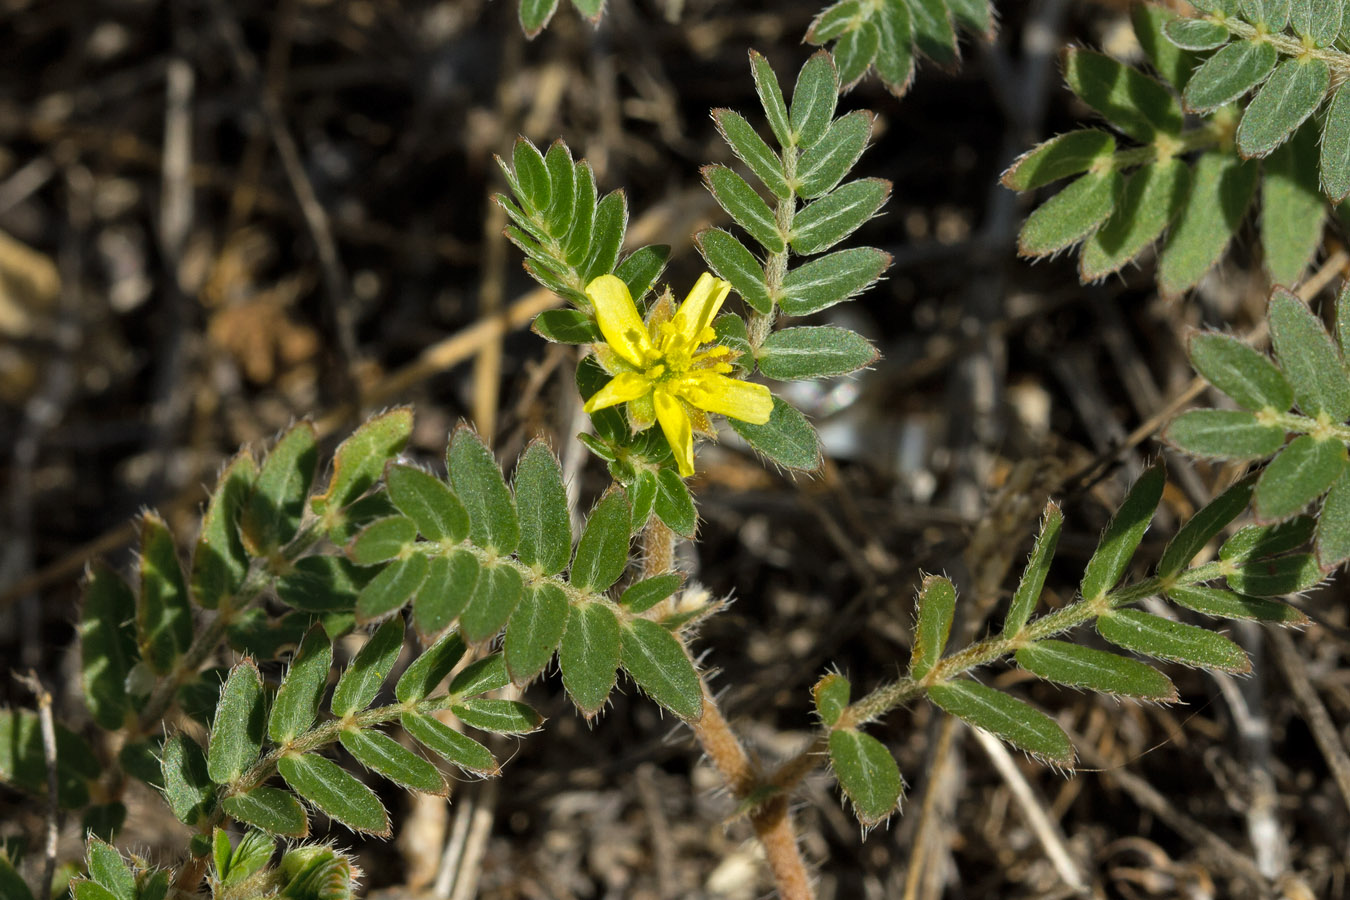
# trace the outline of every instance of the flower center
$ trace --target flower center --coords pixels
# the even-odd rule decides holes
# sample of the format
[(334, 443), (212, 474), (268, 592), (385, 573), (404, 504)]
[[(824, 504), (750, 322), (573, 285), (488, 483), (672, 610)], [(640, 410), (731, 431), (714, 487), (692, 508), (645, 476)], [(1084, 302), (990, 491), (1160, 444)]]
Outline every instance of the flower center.
[(723, 358), (730, 356), (730, 349), (720, 344), (711, 344), (717, 339), (712, 327), (706, 327), (698, 335), (690, 336), (680, 331), (670, 322), (664, 322), (658, 326), (653, 349), (646, 354), (643, 376), (651, 382), (663, 382), (682, 377), (694, 371), (710, 371), (720, 374), (728, 374), (733, 371), (733, 366)]

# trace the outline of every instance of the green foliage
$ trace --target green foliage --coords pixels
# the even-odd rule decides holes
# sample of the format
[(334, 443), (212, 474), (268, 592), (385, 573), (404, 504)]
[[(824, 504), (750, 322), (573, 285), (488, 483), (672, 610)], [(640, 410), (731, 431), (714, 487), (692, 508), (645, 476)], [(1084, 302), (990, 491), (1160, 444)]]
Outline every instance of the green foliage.
[[(1199, 18), (1183, 19), (1154, 4), (1139, 4), (1134, 11), (1134, 28), (1158, 78), (1093, 51), (1070, 49), (1064, 57), (1064, 76), (1070, 89), (1130, 143), (1122, 147), (1107, 133), (1091, 128), (1054, 137), (1022, 155), (1004, 175), (1004, 184), (1015, 191), (1033, 190), (1064, 179), (1074, 179), (1030, 214), (1019, 241), (1023, 255), (1045, 257), (1081, 243), (1080, 276), (1085, 282), (1098, 280), (1142, 259), (1148, 247), (1158, 243), (1157, 278), (1162, 291), (1177, 295), (1195, 286), (1220, 259), (1245, 218), (1260, 186), (1259, 226), (1266, 267), (1275, 283), (1297, 283), (1321, 244), (1328, 199), (1338, 203), (1350, 190), (1350, 100), (1336, 101), (1350, 59), (1326, 37), (1339, 33), (1341, 5), (1333, 2), (1292, 17), (1266, 15), (1262, 6), (1204, 9)], [(1199, 117), (1192, 125), (1183, 118), (1182, 109)]]

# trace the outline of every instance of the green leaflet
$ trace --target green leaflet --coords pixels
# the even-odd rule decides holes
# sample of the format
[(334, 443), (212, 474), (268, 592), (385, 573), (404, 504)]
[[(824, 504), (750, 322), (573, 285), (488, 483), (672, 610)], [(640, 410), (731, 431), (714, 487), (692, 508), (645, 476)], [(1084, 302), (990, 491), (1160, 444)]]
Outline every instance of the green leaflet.
[(373, 791), (332, 761), (315, 754), (282, 756), (277, 763), (278, 772), (293, 790), (331, 818), (355, 830), (385, 837), (391, 832), (386, 811)]
[(477, 435), (465, 426), (456, 429), (447, 450), (447, 465), (454, 490), (469, 513), (471, 539), (477, 545), (499, 555), (505, 555), (516, 549), (520, 536), (519, 524), (514, 502), (492, 453)]
[(656, 474), (656, 490), (653, 500), (653, 510), (661, 520), (677, 534), (692, 539), (697, 529), (698, 517), (693, 498), (684, 482), (675, 470), (662, 467)]
[(627, 498), (622, 489), (616, 486), (609, 489), (592, 510), (577, 546), (570, 573), (571, 583), (581, 591), (602, 592), (615, 583), (622, 574), (627, 564), (631, 534), (631, 514)]
[(1345, 445), (1335, 438), (1318, 439), (1308, 435), (1300, 435), (1289, 443), (1270, 463), (1261, 474), (1255, 489), (1255, 509), (1258, 516), (1267, 520), (1284, 519), (1296, 514), (1325, 493), (1346, 469), (1347, 453)]
[(596, 342), (603, 339), (595, 320), (589, 315), (579, 310), (571, 309), (545, 310), (539, 314), (532, 323), (531, 330), (548, 341), (575, 345)]
[(1342, 0), (1332, 0), (1325, 2), (1321, 0), (1293, 0), (1290, 4), (1290, 22), (1295, 32), (1310, 39), (1317, 47), (1328, 47), (1334, 42), (1341, 29), (1342, 23)]
[(958, 680), (928, 687), (928, 698), (945, 711), (976, 727), (987, 731), (1023, 751), (1051, 762), (1068, 766), (1076, 756), (1071, 742), (1054, 720), (1029, 705), (1002, 692), (969, 680)]
[(732, 287), (750, 307), (761, 313), (768, 313), (772, 308), (773, 301), (769, 294), (762, 266), (752, 253), (732, 235), (720, 229), (706, 229), (698, 234), (695, 239), (699, 251), (712, 270), (721, 278), (731, 283)]
[(593, 23), (598, 22), (603, 12), (605, 0), (572, 0), (573, 6)]
[(456, 632), (447, 632), (412, 662), (399, 679), (395, 687), (395, 696), (400, 703), (409, 704), (424, 699), (444, 680), (467, 649), (463, 638)]
[(1209, 57), (1193, 74), (1182, 93), (1187, 110), (1197, 113), (1207, 113), (1236, 100), (1260, 84), (1271, 74), (1278, 60), (1278, 51), (1267, 41), (1252, 41), (1242, 40), (1230, 44)]
[(1350, 89), (1343, 85), (1336, 90), (1329, 106), (1324, 124), (1320, 153), (1321, 189), (1332, 202), (1339, 202), (1350, 194)]
[(1239, 151), (1248, 158), (1265, 156), (1283, 143), (1321, 105), (1330, 83), (1330, 68), (1324, 60), (1309, 57), (1287, 59), (1278, 66), (1247, 107), (1236, 134)]
[(192, 642), (193, 624), (187, 589), (173, 537), (164, 521), (151, 512), (143, 517), (141, 530), (140, 593), (137, 605), (136, 623), (141, 656), (159, 673), (167, 672)]
[(498, 771), (497, 763), (488, 749), (478, 742), (430, 716), (414, 713), (404, 713), (401, 717), (401, 723), (408, 734), (425, 747), (456, 766), (470, 773), (492, 775)]
[(858, 21), (866, 15), (861, 0), (842, 0), (826, 8), (819, 13), (808, 28), (805, 40), (817, 46), (838, 38), (856, 25)]
[(33, 895), (7, 855), (0, 853), (0, 900), (34, 900)]
[(703, 167), (702, 173), (708, 188), (721, 207), (757, 242), (771, 252), (781, 252), (785, 247), (784, 237), (780, 231), (773, 212), (764, 200), (735, 172), (723, 166), (712, 165)]
[(1178, 585), (1168, 589), (1167, 595), (1174, 603), (1201, 614), (1230, 619), (1244, 619), (1285, 625), (1302, 626), (1308, 623), (1307, 617), (1293, 607), (1277, 601), (1247, 596), (1216, 588), (1197, 585)]
[(712, 115), (720, 134), (736, 155), (775, 196), (786, 200), (792, 196), (792, 191), (787, 182), (781, 160), (743, 116), (729, 109), (714, 109)]
[(480, 566), (475, 556), (467, 550), (459, 549), (449, 554), (432, 559), (425, 578), (415, 597), (413, 607), (413, 621), (419, 636), (430, 638), (438, 635), (454, 621), (464, 610), (472, 596), (480, 573)]
[(467, 607), (460, 616), (460, 624), (465, 640), (477, 644), (493, 638), (508, 621), (521, 596), (523, 585), (522, 577), (515, 568), (505, 564), (482, 566)]
[(1317, 132), (1310, 126), (1305, 126), (1265, 161), (1262, 187), (1261, 240), (1267, 267), (1275, 283), (1289, 285), (1297, 283), (1321, 244), (1327, 206), (1321, 194), (1317, 174)]
[(464, 506), (446, 483), (428, 472), (408, 465), (396, 464), (386, 470), (386, 484), (391, 501), (406, 517), (416, 524), (416, 528), (427, 540), (459, 543), (469, 534), (469, 515)]
[(171, 736), (165, 743), (161, 755), (161, 763), (163, 782), (163, 793), (173, 814), (183, 823), (194, 826), (204, 821), (215, 795), (216, 789), (208, 773), (206, 756), (196, 742), (181, 734)]
[(1201, 58), (1196, 54), (1180, 48), (1167, 38), (1164, 30), (1169, 23), (1179, 18), (1171, 9), (1151, 4), (1134, 4), (1130, 12), (1135, 35), (1153, 67), (1173, 86), (1178, 90), (1184, 89)]
[(1124, 184), (1124, 175), (1113, 169), (1101, 172), (1091, 172), (1075, 180), (1039, 207), (1028, 217), (1019, 234), (1019, 254), (1035, 257), (1050, 255), (1082, 241), (1098, 229), (1111, 215)]
[(1350, 470), (1346, 470), (1330, 488), (1319, 514), (1316, 537), (1316, 555), (1319, 566), (1323, 571), (1328, 571), (1340, 565), (1350, 558)]
[(561, 588), (552, 583), (540, 582), (525, 587), (521, 600), (509, 619), (504, 645), (504, 658), (513, 683), (523, 685), (537, 677), (549, 663), (565, 631), (569, 610), (567, 599)]
[(799, 158), (796, 170), (796, 193), (803, 199), (814, 199), (827, 193), (840, 183), (856, 163), (864, 151), (871, 136), (874, 118), (871, 112), (859, 110), (849, 113), (832, 122), (821, 139)]
[(619, 603), (631, 613), (638, 614), (645, 612), (674, 594), (683, 583), (684, 577), (681, 573), (673, 572), (635, 582), (624, 590)]
[(401, 617), (395, 616), (378, 628), (352, 660), (339, 679), (331, 700), (331, 710), (336, 717), (341, 718), (368, 708), (396, 662), (403, 645), (404, 625)]
[(539, 151), (529, 140), (519, 136), (514, 144), (512, 162), (518, 188), (515, 192), (527, 212), (540, 215), (548, 208), (552, 197), (551, 180), (543, 155)]
[(1201, 156), (1192, 170), (1192, 184), (1187, 202), (1170, 229), (1166, 243), (1159, 257), (1158, 276), (1161, 289), (1167, 294), (1177, 294), (1194, 287), (1219, 260), (1243, 221), (1254, 197), (1260, 168), (1256, 163), (1243, 162), (1227, 152), (1211, 151)]
[(946, 0), (907, 0), (910, 14), (910, 21), (915, 44), (922, 53), (940, 65), (951, 66), (959, 61), (959, 50), (955, 33)]
[(1219, 560), (1242, 563), (1279, 555), (1303, 546), (1314, 535), (1316, 520), (1310, 516), (1300, 516), (1287, 521), (1266, 525), (1253, 525), (1242, 528), (1220, 547)]
[(1278, 426), (1261, 424), (1251, 412), (1201, 409), (1187, 411), (1170, 423), (1164, 433), (1164, 439), (1184, 452), (1201, 457), (1242, 460), (1263, 458), (1277, 452), (1285, 442), (1285, 431)]
[(882, 0), (874, 19), (879, 33), (879, 42), (875, 65), (878, 74), (889, 90), (898, 97), (904, 94), (910, 83), (914, 72), (913, 33), (910, 11), (904, 0)]
[(947, 0), (956, 22), (985, 41), (992, 41), (996, 33), (993, 8), (990, 0)]
[(1116, 272), (1154, 242), (1179, 213), (1186, 202), (1190, 188), (1190, 171), (1182, 159), (1173, 158), (1145, 165), (1127, 178), (1111, 217), (1086, 241), (1080, 260), (1080, 276), (1084, 282), (1094, 281)]
[[(649, 522), (654, 511), (654, 505), (657, 489), (656, 473), (651, 470), (644, 470), (638, 473), (627, 488), (632, 508), (632, 528), (635, 534), (641, 532)], [(726, 346), (733, 344), (740, 337), (739, 332), (735, 335), (718, 334), (718, 342)], [(732, 313), (719, 317), (718, 323), (739, 322), (744, 329), (744, 320)], [(745, 369), (736, 363), (732, 363), (736, 372), (744, 374)], [(714, 324), (714, 331), (718, 332), (718, 324)], [(748, 338), (744, 344), (748, 348)]]
[(837, 42), (833, 50), (833, 55), (838, 67), (838, 78), (842, 89), (847, 90), (854, 86), (865, 74), (878, 52), (880, 44), (880, 31), (874, 23), (869, 21), (863, 23), (856, 28), (843, 34)]
[(239, 530), (240, 519), (247, 508), (247, 502), (258, 473), (253, 457), (245, 452), (236, 456), (222, 474), (209, 502), (192, 562), (190, 578), (193, 598), (203, 607), (213, 609), (239, 589), (249, 568), (249, 556)]
[(1039, 601), (1062, 530), (1063, 514), (1058, 505), (1052, 501), (1047, 503), (1043, 514), (1041, 526), (1032, 551), (1011, 602), (1002, 633), (1005, 638), (1011, 638), (1020, 632), (1033, 613)]
[(1292, 386), (1297, 405), (1304, 414), (1315, 418), (1325, 414), (1331, 421), (1341, 422), (1350, 417), (1350, 379), (1336, 346), (1319, 319), (1299, 298), (1282, 289), (1277, 289), (1272, 295), (1268, 311), (1272, 344), (1280, 367)]
[(503, 655), (498, 652), (479, 659), (468, 665), (452, 679), (448, 689), (449, 694), (457, 698), (470, 697), (500, 689), (510, 683), (510, 679)]
[(345, 559), (328, 556), (303, 557), (291, 567), (291, 571), (279, 578), (276, 583), (278, 597), (286, 604), (298, 610), (313, 613), (345, 612), (353, 609), (361, 588), (368, 582), (371, 572), (357, 567)]
[(625, 622), (622, 629), (621, 658), (623, 666), (648, 696), (682, 719), (695, 721), (701, 718), (703, 710), (703, 686), (688, 653), (678, 639), (659, 623), (639, 618)]
[(321, 625), (315, 625), (304, 638), (273, 701), (268, 726), (268, 736), (274, 743), (285, 745), (312, 725), (317, 715), (332, 661), (332, 646)]
[(402, 607), (420, 588), (428, 576), (430, 565), (427, 557), (418, 552), (406, 557), (390, 562), (363, 588), (358, 597), (356, 608), (357, 620), (364, 623), (381, 617)]
[(864, 827), (874, 826), (885, 819), (898, 808), (904, 789), (904, 783), (895, 760), (881, 742), (862, 732), (841, 729), (830, 732), (828, 746), (831, 766), (836, 778), (853, 807), (856, 816)]
[(799, 72), (792, 98), (790, 113), (790, 124), (795, 145), (807, 150), (821, 139), (833, 118), (840, 86), (833, 56), (822, 50), (810, 57)]
[(1302, 553), (1256, 562), (1247, 562), (1238, 566), (1237, 570), (1229, 573), (1226, 579), (1228, 586), (1238, 593), (1260, 597), (1279, 596), (1301, 592), (1318, 583), (1325, 576), (1312, 553)]
[(795, 470), (812, 471), (820, 467), (821, 457), (818, 438), (814, 429), (801, 413), (776, 395), (769, 423), (756, 425), (734, 419), (727, 420), (733, 430), (755, 450), (779, 465)]
[(137, 659), (135, 628), (135, 599), (131, 591), (117, 574), (100, 561), (90, 567), (84, 590), (79, 630), (81, 658), (81, 685), (84, 701), (95, 721), (104, 729), (114, 730), (122, 727), (133, 710), (126, 693), (126, 679)]
[(226, 814), (239, 821), (254, 826), (274, 835), (293, 837), (304, 837), (308, 835), (308, 818), (301, 804), (288, 792), (270, 787), (257, 787), (246, 793), (230, 795), (222, 801), (221, 807)]
[(554, 238), (563, 238), (570, 227), (576, 204), (576, 188), (575, 166), (569, 150), (563, 141), (556, 139), (545, 154), (545, 167), (548, 173), (550, 192), (550, 202), (544, 214), (545, 223), (548, 231)]
[(1198, 51), (1212, 50), (1222, 46), (1230, 40), (1231, 35), (1227, 27), (1218, 22), (1202, 19), (1176, 18), (1168, 21), (1163, 28), (1164, 35), (1175, 45), (1183, 49)]
[(1116, 141), (1109, 133), (1095, 129), (1086, 129), (1059, 135), (1044, 142), (1024, 153), (1002, 174), (1001, 181), (1004, 186), (1016, 191), (1032, 190), (1065, 178), (1095, 169), (1110, 160), (1116, 149)]
[(526, 734), (538, 729), (543, 720), (541, 716), (525, 703), (512, 700), (488, 698), (471, 698), (452, 706), (451, 710), (466, 724), (476, 729), (499, 734)]
[(1146, 664), (1111, 653), (1057, 640), (1043, 640), (1017, 650), (1014, 657), (1021, 667), (1047, 680), (1072, 687), (1162, 702), (1173, 702), (1177, 700), (1176, 688), (1166, 676)]
[(353, 502), (377, 483), (388, 461), (402, 451), (411, 433), (413, 418), (411, 409), (405, 407), (392, 410), (374, 417), (361, 426), (339, 445), (334, 456), (332, 475), (325, 493), (311, 498), (311, 507), (314, 512), (333, 521), (339, 511)]
[(263, 695), (261, 678), (254, 661), (246, 658), (232, 669), (222, 691), (213, 722), (208, 750), (208, 774), (216, 784), (232, 784), (258, 759), (262, 744), (266, 719), (266, 705)]
[(936, 576), (925, 576), (916, 603), (916, 621), (910, 667), (910, 678), (922, 681), (931, 671), (942, 656), (950, 633), (956, 600), (956, 589), (948, 579)]
[(749, 55), (756, 91), (771, 128), (780, 146), (786, 148), (794, 145), (792, 131), (787, 108), (777, 77), (765, 57), (754, 50), (750, 50)]
[(229, 835), (222, 829), (216, 829), (214, 838), (217, 873), (225, 884), (236, 884), (243, 881), (266, 866), (271, 860), (276, 849), (276, 842), (261, 831), (251, 829), (245, 833), (233, 851), (229, 845)]
[(621, 630), (614, 612), (603, 603), (582, 603), (571, 610), (559, 649), (559, 659), (565, 688), (585, 718), (591, 718), (602, 708), (614, 684), (621, 654)]
[(875, 363), (879, 355), (875, 348), (862, 336), (846, 329), (832, 326), (810, 326), (784, 329), (772, 333), (761, 345), (756, 355), (759, 369), (768, 377), (785, 381), (810, 379), (848, 374)]
[(624, 282), (635, 302), (642, 302), (664, 270), (669, 257), (670, 247), (666, 245), (649, 245), (640, 248), (627, 255), (615, 269), (614, 274)]
[(1276, 412), (1286, 412), (1294, 404), (1294, 392), (1283, 374), (1265, 355), (1232, 336), (1214, 332), (1198, 332), (1190, 338), (1188, 350), (1192, 364), (1198, 373), (1244, 408), (1256, 411), (1267, 409)]
[(564, 247), (564, 254), (567, 264), (580, 268), (585, 262), (590, 251), (593, 232), (597, 215), (597, 191), (593, 172), (588, 162), (582, 160), (575, 163), (574, 219), (568, 232)]
[(88, 868), (91, 879), (106, 889), (118, 900), (136, 900), (137, 894), (136, 879), (119, 852), (107, 843), (96, 838), (88, 841)]
[(318, 460), (317, 436), (312, 423), (302, 422), (295, 425), (280, 438), (264, 460), (242, 514), (240, 528), (251, 553), (261, 556), (290, 541), (297, 532), (304, 510), (306, 496), (313, 482)]
[(1131, 609), (1116, 609), (1098, 618), (1097, 629), (1102, 638), (1116, 646), (1148, 656), (1189, 665), (1235, 673), (1250, 672), (1250, 662), (1241, 648), (1222, 635), (1194, 626)]
[(884, 179), (868, 178), (849, 182), (805, 206), (795, 217), (790, 239), (793, 250), (800, 254), (809, 255), (823, 252), (846, 238), (874, 216), (890, 195), (892, 184)]
[(876, 248), (864, 247), (840, 250), (789, 270), (783, 282), (783, 292), (778, 301), (784, 313), (794, 316), (809, 315), (852, 298), (876, 282), (890, 265), (892, 256)]
[(1143, 538), (1161, 499), (1166, 482), (1166, 471), (1159, 463), (1145, 471), (1130, 489), (1105, 531), (1085, 570), (1080, 589), (1084, 600), (1095, 601), (1106, 595), (1120, 579)]
[(363, 528), (349, 546), (348, 557), (359, 566), (372, 566), (398, 557), (417, 539), (418, 525), (408, 516), (390, 516), (376, 520)]
[(835, 672), (831, 672), (822, 677), (812, 688), (813, 701), (817, 712), (824, 725), (832, 727), (837, 723), (850, 702), (851, 685), (847, 678)]
[(1168, 580), (1182, 572), (1202, 549), (1235, 519), (1245, 511), (1253, 491), (1253, 479), (1246, 478), (1231, 487), (1196, 513), (1182, 526), (1168, 543), (1158, 564), (1156, 573), (1158, 577)]
[(443, 797), (448, 793), (448, 785), (438, 769), (425, 759), (402, 745), (388, 735), (373, 729), (353, 729), (344, 729), (339, 736), (340, 744), (364, 767), (406, 788)]
[(1151, 143), (1158, 134), (1176, 135), (1180, 133), (1183, 122), (1182, 111), (1175, 97), (1161, 84), (1138, 71), (1103, 54), (1071, 47), (1064, 56), (1064, 77), (1070, 89), (1120, 131), (1142, 143)]
[(591, 246), (582, 271), (584, 283), (588, 283), (599, 275), (611, 273), (615, 269), (627, 225), (628, 213), (625, 196), (622, 191), (613, 191), (605, 196), (597, 205), (591, 233)]
[(528, 446), (518, 462), (514, 477), (514, 491), (519, 512), (521, 532), (517, 554), (521, 562), (543, 575), (556, 575), (566, 568), (571, 550), (572, 538), (566, 495), (561, 468), (556, 458), (542, 441), (534, 441)]

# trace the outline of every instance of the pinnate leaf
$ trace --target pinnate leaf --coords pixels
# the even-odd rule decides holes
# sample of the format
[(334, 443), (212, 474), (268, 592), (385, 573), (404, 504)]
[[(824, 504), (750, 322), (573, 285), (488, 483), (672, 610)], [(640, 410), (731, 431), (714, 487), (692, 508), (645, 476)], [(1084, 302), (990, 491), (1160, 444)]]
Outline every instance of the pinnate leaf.
[(191, 643), (193, 634), (192, 614), (185, 581), (172, 534), (162, 519), (151, 512), (143, 517), (141, 532), (140, 590), (136, 621), (141, 655), (156, 671), (166, 672)]
[(838, 66), (838, 78), (842, 89), (847, 90), (857, 83), (867, 71), (878, 52), (880, 44), (880, 32), (877, 26), (870, 21), (865, 21), (855, 28), (844, 33), (835, 44), (833, 56)]
[(1343, 85), (1336, 89), (1328, 108), (1324, 125), (1320, 154), (1321, 190), (1335, 203), (1350, 195), (1350, 89)]
[(408, 516), (391, 516), (376, 520), (363, 528), (349, 547), (348, 554), (353, 562), (361, 566), (372, 566), (398, 557), (415, 541), (418, 533), (418, 525)]
[(900, 97), (907, 89), (913, 76), (914, 64), (912, 19), (906, 0), (882, 0), (875, 19), (879, 34), (879, 44), (875, 64), (878, 75), (893, 94)]
[(780, 145), (785, 148), (793, 145), (792, 129), (786, 104), (776, 75), (763, 55), (752, 49), (749, 54), (756, 91), (771, 128)]

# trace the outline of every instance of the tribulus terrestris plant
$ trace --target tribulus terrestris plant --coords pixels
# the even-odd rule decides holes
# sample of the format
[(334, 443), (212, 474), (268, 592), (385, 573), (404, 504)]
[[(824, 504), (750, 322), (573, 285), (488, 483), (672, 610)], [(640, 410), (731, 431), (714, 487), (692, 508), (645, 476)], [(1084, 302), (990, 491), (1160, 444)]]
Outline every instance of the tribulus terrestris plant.
[[(1136, 476), (1080, 567), (1057, 556), (1066, 516), (1052, 499), (1027, 541), (1029, 556), (1008, 597), (979, 598), (999, 624), (954, 628), (963, 599), (959, 579), (923, 574), (908, 618), (911, 655), (901, 671), (821, 671), (809, 698), (816, 731), (793, 755), (761, 759), (729, 723), (699, 644), (700, 627), (725, 604), (688, 584), (679, 556), (699, 540), (699, 502), (690, 486), (706, 443), (724, 434), (781, 471), (811, 473), (822, 468), (821, 439), (784, 385), (855, 374), (880, 358), (868, 338), (839, 324), (796, 324), (861, 296), (885, 276), (893, 257), (853, 236), (885, 211), (892, 184), (866, 173), (876, 114), (838, 108), (841, 97), (872, 70), (897, 98), (910, 86), (916, 56), (955, 67), (959, 32), (992, 39), (995, 13), (983, 0), (844, 0), (819, 12), (805, 38), (822, 48), (804, 60), (789, 92), (764, 55), (748, 51), (758, 111), (712, 110), (713, 121), (739, 165), (705, 165), (701, 177), (724, 217), (691, 238), (708, 269), (689, 285), (662, 281), (671, 246), (626, 247), (629, 208), (622, 189), (604, 193), (594, 168), (560, 140), (543, 150), (522, 137), (500, 167), (508, 190), (496, 197), (527, 272), (558, 299), (532, 320), (534, 333), (563, 350), (588, 423), (573, 439), (605, 464), (611, 484), (579, 508), (554, 447), (538, 439), (505, 464), (469, 424), (454, 428), (442, 462), (407, 458), (413, 409), (389, 408), (354, 429), (326, 461), (315, 425), (300, 421), (263, 450), (243, 449), (220, 475), (190, 547), (154, 512), (140, 518), (139, 563), (131, 578), (97, 561), (88, 565), (78, 623), (79, 688), (91, 725), (77, 732), (54, 721), (51, 697), (0, 712), (0, 779), (50, 805), (50, 827), (69, 814), (87, 836), (83, 860), (62, 859), (35, 834), (0, 851), (0, 899), (338, 898), (355, 896), (361, 874), (330, 825), (383, 837), (395, 831), (379, 783), (443, 797), (461, 780), (496, 777), (512, 751), (498, 737), (548, 741), (548, 725), (530, 701), (558, 681), (584, 720), (599, 718), (615, 690), (631, 684), (689, 731), (723, 780), (732, 815), (749, 821), (782, 898), (814, 897), (813, 872), (793, 825), (806, 780), (827, 771), (864, 833), (901, 812), (907, 781), (876, 725), (921, 700), (1061, 771), (1072, 772), (1079, 757), (1062, 721), (1027, 702), (1002, 669), (1129, 702), (1176, 703), (1175, 667), (1246, 674), (1252, 661), (1223, 625), (1235, 619), (1298, 628), (1311, 618), (1285, 599), (1322, 583), (1350, 557), (1350, 286), (1343, 290), (1328, 325), (1305, 297), (1295, 292), (1350, 188), (1350, 16), (1339, 2), (1197, 0), (1192, 16), (1144, 3), (1132, 15), (1142, 63), (1072, 46), (1061, 56), (1065, 83), (1104, 123), (1058, 135), (1025, 152), (1002, 176), (1007, 188), (1029, 192), (1072, 178), (1031, 212), (1020, 231), (1021, 253), (1044, 258), (1078, 246), (1081, 280), (1095, 282), (1156, 251), (1158, 290), (1172, 296), (1192, 291), (1221, 260), (1258, 196), (1261, 263), (1274, 284), (1263, 326), (1245, 339), (1218, 329), (1188, 335), (1190, 359), (1217, 406), (1181, 412), (1161, 432), (1168, 451), (1216, 462), (1213, 495), (1155, 544), (1144, 542), (1169, 486), (1162, 458)], [(191, 836), (176, 858), (150, 860), (115, 847), (130, 781), (149, 784)], [(557, 2), (520, 0), (519, 20), (530, 38), (547, 26)], [(1046, 592), (1052, 572), (1073, 568), (1074, 596)], [(602, 3), (573, 3), (589, 19), (603, 15)]]

